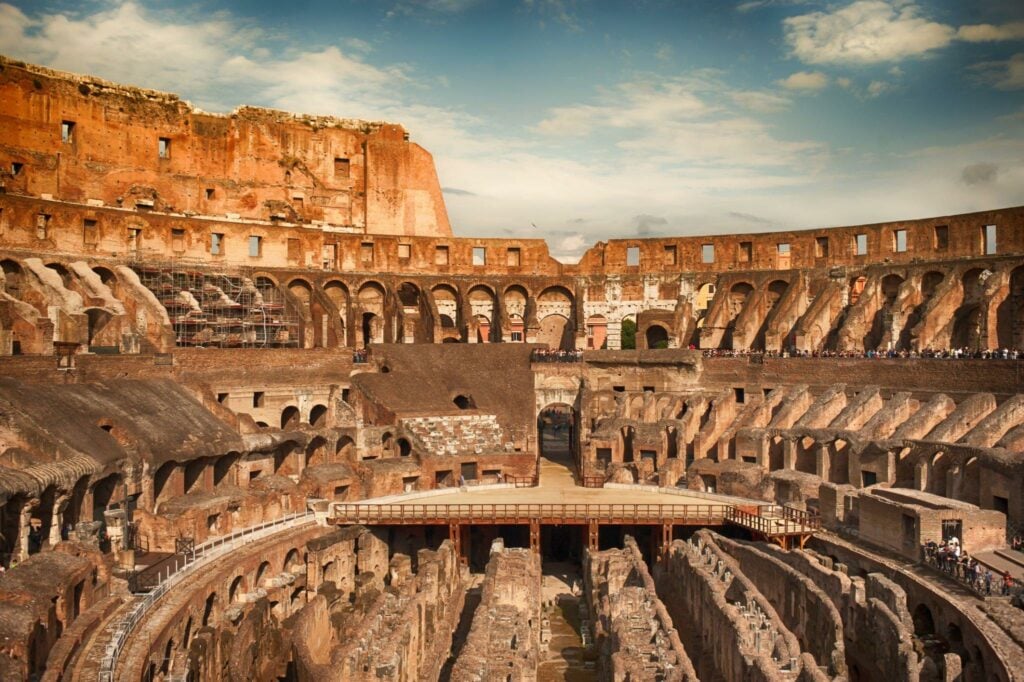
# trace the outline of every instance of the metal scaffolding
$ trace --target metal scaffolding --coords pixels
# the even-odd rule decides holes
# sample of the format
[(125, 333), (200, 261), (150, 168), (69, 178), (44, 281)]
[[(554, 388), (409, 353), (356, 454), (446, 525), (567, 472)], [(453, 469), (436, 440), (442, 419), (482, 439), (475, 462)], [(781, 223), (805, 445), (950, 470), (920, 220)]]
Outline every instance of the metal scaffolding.
[(229, 273), (208, 271), (202, 262), (176, 259), (162, 262), (136, 260), (130, 264), (144, 286), (151, 291), (166, 309), (178, 346), (231, 348), (254, 347), (299, 347), (300, 314), (270, 278), (255, 276), (250, 268), (238, 268)]

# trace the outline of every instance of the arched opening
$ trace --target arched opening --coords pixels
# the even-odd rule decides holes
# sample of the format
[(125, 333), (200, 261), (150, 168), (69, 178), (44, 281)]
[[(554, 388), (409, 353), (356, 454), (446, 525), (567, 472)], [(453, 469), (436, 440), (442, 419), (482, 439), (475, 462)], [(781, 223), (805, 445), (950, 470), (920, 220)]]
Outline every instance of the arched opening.
[(185, 465), (184, 476), (184, 492), (188, 493), (201, 490), (205, 487), (205, 475), (207, 462), (205, 457), (190, 461)]
[(348, 345), (347, 330), (350, 297), (348, 289), (341, 281), (333, 280), (324, 285), (324, 292), (336, 310), (338, 316), (335, 321), (334, 330), (337, 336), (334, 345), (339, 346), (343, 346)]
[(459, 295), (455, 288), (445, 284), (440, 284), (433, 287), (431, 291), (438, 317), (438, 321), (442, 332), (441, 341), (460, 341), (457, 327), (460, 318), (459, 313)]
[(255, 589), (259, 589), (263, 587), (264, 581), (270, 577), (271, 566), (268, 561), (263, 561), (258, 568), (255, 575), (254, 585)]
[(727, 302), (728, 306), (728, 319), (722, 339), (723, 348), (732, 348), (735, 323), (744, 308), (754, 289), (753, 286), (746, 282), (738, 282), (733, 284), (729, 291)]
[(306, 449), (306, 466), (314, 466), (326, 463), (327, 453), (327, 441), (321, 437), (315, 437), (309, 444)]
[(327, 426), (327, 420), (328, 408), (324, 405), (318, 404), (313, 406), (310, 412), (310, 424), (315, 427), (322, 428)]
[(16, 299), (20, 299), (22, 295), (23, 277), (22, 268), (17, 262), (8, 259), (0, 262), (0, 269), (3, 275), (3, 292)]
[(631, 462), (635, 460), (634, 437), (635, 439), (635, 428), (631, 426), (625, 426), (620, 429), (620, 434), (622, 457), (622, 462)]
[(934, 619), (930, 610), (924, 603), (917, 605), (913, 612), (912, 617), (915, 635), (919, 637), (934, 636), (936, 632)]
[(494, 293), (490, 288), (483, 285), (475, 285), (469, 289), (467, 296), (476, 329), (476, 342), (485, 343), (501, 341), (500, 329), (493, 322), (496, 318), (496, 298)]
[(409, 282), (404, 282), (398, 287), (397, 294), (401, 311), (400, 318), (400, 329), (395, 340), (400, 343), (413, 343), (423, 340), (420, 330), (422, 316), (421, 309), (422, 302), (419, 287)]
[(646, 347), (649, 349), (666, 349), (669, 345), (669, 333), (667, 329), (660, 325), (652, 325), (647, 328), (645, 335), (646, 339)]
[(337, 442), (336, 448), (335, 461), (346, 462), (354, 462), (355, 448), (353, 439), (348, 436), (342, 436)]
[(117, 345), (116, 339), (113, 339), (114, 343), (104, 343), (112, 339), (101, 339), (101, 333), (113, 317), (112, 313), (100, 308), (89, 308), (85, 310), (87, 321), (87, 342), (89, 346), (106, 345)]
[(573, 320), (574, 297), (565, 287), (556, 286), (545, 288), (537, 298), (537, 316), (540, 322), (537, 341), (547, 345), (550, 349), (573, 350), (575, 346)]
[(235, 466), (241, 457), (240, 453), (232, 452), (217, 458), (214, 467), (214, 486), (218, 486), (222, 484), (232, 485), (237, 483), (236, 476), (237, 471)]
[(979, 267), (966, 271), (961, 280), (963, 289), (963, 303), (954, 314), (954, 324), (951, 345), (956, 348), (967, 348), (975, 351), (980, 348), (983, 334), (983, 311), (981, 303), (984, 296), (984, 287), (983, 272)]
[(93, 521), (105, 522), (104, 512), (114, 503), (116, 494), (121, 486), (122, 477), (118, 474), (112, 474), (97, 482), (93, 487)]
[(476, 409), (476, 404), (471, 395), (458, 394), (453, 399), (453, 404), (461, 410)]
[(508, 317), (508, 329), (509, 335), (507, 340), (511, 342), (525, 342), (525, 327), (524, 323), (528, 298), (527, 290), (523, 287), (518, 285), (512, 285), (505, 289), (503, 296), (505, 312)]
[(216, 620), (219, 616), (219, 599), (216, 593), (211, 593), (207, 598), (205, 602), (202, 623), (202, 627), (210, 627)]
[(71, 274), (65, 266), (59, 263), (52, 262), (47, 264), (46, 263), (46, 268), (52, 270), (58, 274), (65, 289), (70, 289), (72, 280)]
[(363, 284), (360, 288), (357, 295), (359, 308), (362, 313), (360, 320), (362, 335), (362, 342), (364, 346), (374, 343), (381, 343), (385, 341), (383, 323), (385, 312), (385, 305), (386, 295), (384, 287), (379, 283), (371, 281)]
[(394, 456), (394, 440), (393, 435), (389, 432), (385, 432), (381, 438), (382, 457), (386, 458)]
[(601, 315), (595, 315), (588, 318), (586, 322), (587, 344), (587, 349), (599, 349), (606, 348), (607, 340), (607, 319)]
[(573, 470), (576, 464), (576, 431), (577, 427), (575, 411), (572, 406), (565, 403), (555, 403), (547, 406), (540, 411), (538, 418), (538, 441), (540, 445), (540, 455), (549, 461), (561, 464)]
[(400, 458), (401, 457), (407, 457), (411, 455), (412, 448), (410, 443), (408, 439), (404, 438), (400, 438), (396, 440)]
[(304, 563), (300, 557), (297, 549), (291, 549), (286, 555), (283, 564), (283, 571), (296, 575), (300, 575), (304, 570)]
[(238, 603), (248, 591), (247, 587), (245, 583), (244, 576), (239, 575), (234, 578), (230, 585), (228, 599), (229, 603)]
[(93, 267), (92, 270), (100, 279), (101, 283), (109, 288), (113, 289), (117, 286), (118, 282), (116, 275), (110, 270), (104, 267)]
[(287, 406), (282, 412), (280, 423), (281, 430), (297, 428), (300, 422), (300, 413), (298, 408), (294, 406)]

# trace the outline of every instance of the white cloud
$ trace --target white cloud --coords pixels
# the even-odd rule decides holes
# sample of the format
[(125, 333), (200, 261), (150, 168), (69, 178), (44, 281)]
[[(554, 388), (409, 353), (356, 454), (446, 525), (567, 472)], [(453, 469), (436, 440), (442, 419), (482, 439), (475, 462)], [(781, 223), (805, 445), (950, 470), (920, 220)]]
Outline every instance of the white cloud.
[(869, 83), (864, 94), (868, 98), (876, 98), (895, 89), (895, 86), (891, 83), (884, 81), (874, 80)]
[(957, 34), (952, 27), (931, 21), (922, 16), (917, 5), (897, 0), (859, 0), (851, 4), (831, 12), (820, 11), (785, 19), (783, 23), (786, 40), (793, 55), (806, 63), (817, 64), (857, 63), (865, 64), (897, 60), (924, 55), (931, 51), (947, 46)]
[(962, 26), (957, 30), (957, 38), (967, 42), (992, 42), (1024, 39), (1024, 22), (1014, 22), (1002, 25), (983, 24)]
[(786, 89), (794, 91), (819, 91), (827, 87), (829, 82), (828, 76), (821, 72), (811, 72), (803, 71), (794, 73), (778, 82), (780, 86)]
[(1000, 90), (1017, 90), (1024, 89), (1024, 52), (1015, 54), (1007, 60), (984, 62), (973, 65), (970, 69), (976, 73), (976, 78), (981, 82), (992, 86)]
[(736, 91), (729, 94), (733, 101), (738, 105), (748, 110), (760, 113), (775, 113), (788, 109), (792, 103), (791, 99), (766, 91)]

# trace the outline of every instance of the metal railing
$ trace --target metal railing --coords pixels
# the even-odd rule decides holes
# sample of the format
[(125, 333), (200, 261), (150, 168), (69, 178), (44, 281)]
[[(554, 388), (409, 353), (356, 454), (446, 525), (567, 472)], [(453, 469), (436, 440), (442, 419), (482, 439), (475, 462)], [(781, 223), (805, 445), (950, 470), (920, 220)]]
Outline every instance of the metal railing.
[(418, 523), (433, 521), (442, 523), (461, 522), (493, 523), (497, 522), (522, 523), (538, 520), (551, 520), (565, 523), (608, 522), (667, 523), (697, 522), (723, 523), (731, 508), (728, 504), (545, 504), (514, 503), (506, 504), (358, 504), (335, 503), (331, 515), (332, 522), (353, 524)]
[(100, 682), (114, 682), (117, 663), (121, 653), (131, 634), (158, 600), (187, 575), (191, 573), (199, 566), (240, 547), (285, 529), (314, 519), (313, 511), (305, 511), (253, 526), (231, 534), (219, 537), (195, 547), (162, 571), (162, 578), (158, 576), (155, 589), (138, 598), (130, 612), (115, 625), (114, 636), (107, 645), (101, 663), (98, 678)]

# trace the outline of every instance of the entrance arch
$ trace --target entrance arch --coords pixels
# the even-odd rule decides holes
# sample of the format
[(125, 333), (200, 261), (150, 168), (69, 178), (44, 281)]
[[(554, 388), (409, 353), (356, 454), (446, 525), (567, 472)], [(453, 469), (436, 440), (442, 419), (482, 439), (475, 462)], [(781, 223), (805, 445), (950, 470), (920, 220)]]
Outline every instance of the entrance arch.
[(647, 328), (645, 335), (646, 339), (646, 347), (649, 349), (663, 349), (668, 348), (669, 342), (669, 335), (668, 331), (664, 326), (658, 325), (652, 325)]
[(540, 411), (537, 422), (538, 436), (538, 449), (541, 457), (555, 463), (561, 464), (572, 469), (576, 466), (578, 460), (576, 442), (577, 430), (576, 413), (573, 407), (567, 403), (550, 403)]

